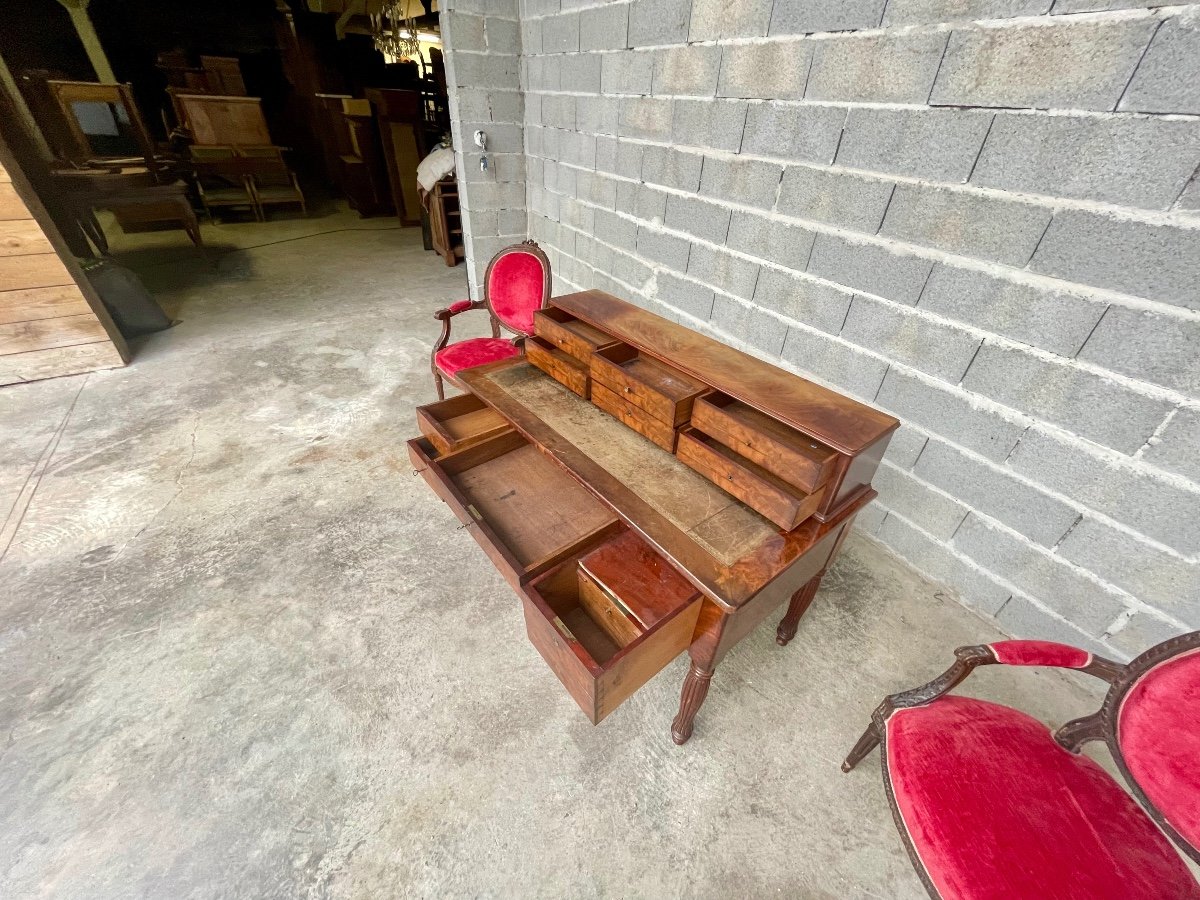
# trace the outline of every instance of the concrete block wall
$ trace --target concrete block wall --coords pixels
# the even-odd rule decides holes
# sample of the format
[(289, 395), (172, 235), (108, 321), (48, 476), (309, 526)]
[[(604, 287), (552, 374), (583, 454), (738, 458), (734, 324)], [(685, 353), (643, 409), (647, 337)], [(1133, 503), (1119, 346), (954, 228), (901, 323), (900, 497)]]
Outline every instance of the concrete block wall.
[[(518, 0), (444, 0), (440, 5), (440, 26), (443, 40), (457, 178), (460, 186), (466, 270), (471, 299), (482, 299), (482, 283), (489, 260), (500, 248), (527, 239), (527, 230), (524, 138), (523, 133), (524, 99), (519, 80), (520, 33)], [(484, 130), (488, 139), (485, 153), (472, 142), (475, 130)], [(486, 155), (488, 171), (481, 171), (480, 161)]]
[(1200, 3), (1168, 6), (1131, 0), (744, 0), (522, 0), (520, 23), (529, 232), (552, 257), (556, 293), (593, 287), (606, 290), (894, 413), (904, 422), (878, 475), (879, 500), (860, 517), (859, 526), (1013, 634), (1064, 639), (1126, 658), (1168, 634), (1200, 626), (1200, 19)]

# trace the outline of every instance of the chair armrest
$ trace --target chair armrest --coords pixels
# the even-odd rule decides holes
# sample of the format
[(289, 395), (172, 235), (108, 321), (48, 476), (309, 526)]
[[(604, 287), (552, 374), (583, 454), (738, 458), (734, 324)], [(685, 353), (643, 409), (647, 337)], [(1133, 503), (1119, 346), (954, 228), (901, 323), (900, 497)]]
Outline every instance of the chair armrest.
[(1008, 640), (996, 642), (986, 645), (999, 664), (1014, 666), (1042, 666), (1082, 670), (1086, 671), (1097, 662), (1118, 666), (1087, 651), (1068, 645), (1055, 642), (1032, 640)]
[(461, 313), (474, 309), (482, 309), (487, 307), (482, 301), (461, 300), (451, 304), (449, 307), (437, 310), (434, 314), (434, 319), (445, 321)]

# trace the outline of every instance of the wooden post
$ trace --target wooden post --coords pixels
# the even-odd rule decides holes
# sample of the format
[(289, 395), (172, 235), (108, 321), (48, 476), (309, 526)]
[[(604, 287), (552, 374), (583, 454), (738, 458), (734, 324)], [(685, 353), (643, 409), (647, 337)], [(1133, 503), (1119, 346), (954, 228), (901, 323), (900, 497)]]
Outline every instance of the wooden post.
[(88, 12), (89, 0), (59, 0), (60, 4), (68, 11), (73, 23), (98, 79), (101, 83), (114, 84), (118, 82), (100, 42)]

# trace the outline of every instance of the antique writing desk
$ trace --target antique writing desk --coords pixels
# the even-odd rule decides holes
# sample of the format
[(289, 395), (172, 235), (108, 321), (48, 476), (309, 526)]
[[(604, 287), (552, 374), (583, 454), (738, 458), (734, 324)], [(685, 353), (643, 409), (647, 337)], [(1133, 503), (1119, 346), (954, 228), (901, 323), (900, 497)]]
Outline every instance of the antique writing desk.
[(893, 418), (601, 292), (589, 291), (553, 299), (536, 317), (536, 336), (526, 341), (526, 356), (466, 370), (460, 376), (470, 393), (417, 409), (423, 437), (408, 442), (415, 468), (456, 514), (521, 597), (529, 638), (583, 710), (597, 723), (685, 649), (692, 657), (671, 735), (680, 745), (688, 739), (715, 667), (729, 649), (784, 603), (790, 604), (776, 632), (780, 645), (789, 642), (858, 511), (876, 495), (869, 484), (897, 422)]

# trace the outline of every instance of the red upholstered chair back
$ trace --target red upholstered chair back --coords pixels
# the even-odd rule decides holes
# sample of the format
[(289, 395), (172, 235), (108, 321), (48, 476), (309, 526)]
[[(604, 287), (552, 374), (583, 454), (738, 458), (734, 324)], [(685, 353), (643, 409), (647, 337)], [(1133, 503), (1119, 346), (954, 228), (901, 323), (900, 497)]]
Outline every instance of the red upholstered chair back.
[(533, 317), (535, 311), (545, 306), (549, 299), (551, 290), (551, 266), (545, 254), (532, 240), (503, 249), (492, 259), (485, 276), (485, 298), (494, 317), (510, 330), (526, 336), (534, 333)]
[(1200, 861), (1200, 666), (1200, 632), (1192, 632), (1158, 645), (1135, 659), (1112, 688), (1102, 711), (1109, 729), (1109, 745), (1140, 800), (1150, 809), (1168, 834), (1192, 858)]

